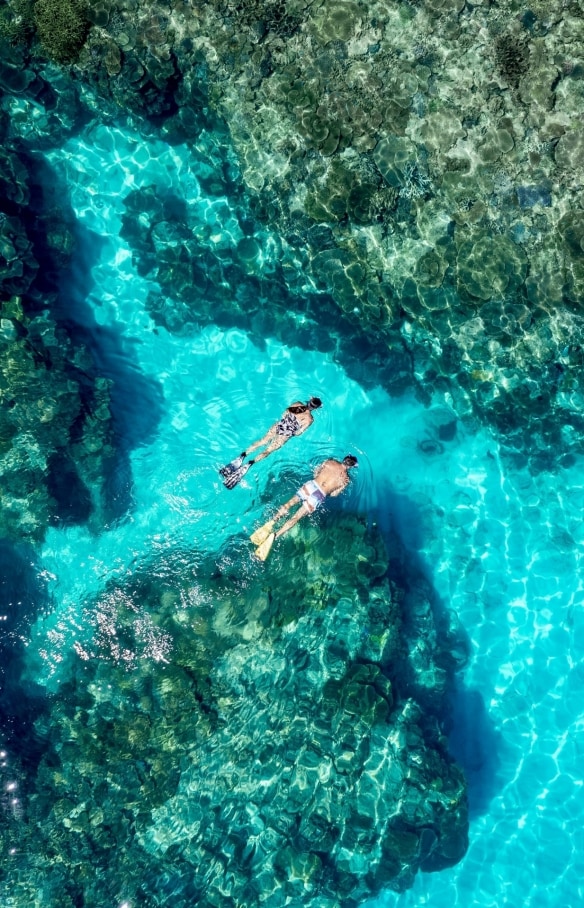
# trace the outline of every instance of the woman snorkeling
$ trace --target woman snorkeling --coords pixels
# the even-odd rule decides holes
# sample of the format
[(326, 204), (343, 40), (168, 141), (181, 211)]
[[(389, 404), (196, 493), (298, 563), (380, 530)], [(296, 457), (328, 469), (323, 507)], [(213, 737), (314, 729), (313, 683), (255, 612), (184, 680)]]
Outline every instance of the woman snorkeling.
[[(308, 429), (313, 422), (312, 411), (321, 407), (322, 401), (316, 397), (311, 397), (306, 403), (295, 402), (288, 407), (277, 422), (273, 424), (263, 437), (251, 445), (233, 461), (220, 469), (220, 474), (223, 478), (224, 485), (230, 490), (237, 485), (253, 464), (262, 460), (275, 451), (279, 450), (289, 439), (300, 435)], [(251, 453), (260, 447), (264, 447), (263, 451), (254, 458), (244, 463), (245, 458)]]

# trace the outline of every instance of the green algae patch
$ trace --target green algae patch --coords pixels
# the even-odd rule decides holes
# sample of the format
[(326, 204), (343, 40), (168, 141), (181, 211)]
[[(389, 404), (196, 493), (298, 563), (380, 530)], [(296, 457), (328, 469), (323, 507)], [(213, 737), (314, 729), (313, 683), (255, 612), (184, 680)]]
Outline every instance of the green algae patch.
[(558, 223), (558, 231), (564, 243), (569, 255), (572, 259), (584, 261), (584, 210), (565, 213)]
[[(55, 903), (58, 893), (99, 890), (99, 900), (158, 898), (161, 880), (172, 874), (175, 905), (260, 904), (275, 908), (298, 898), (307, 906), (358, 902), (386, 887), (401, 891), (411, 885), (418, 869), (446, 866), (461, 858), (467, 846), (466, 784), (447, 752), (439, 723), (453, 673), (443, 670), (454, 642), (434, 615), (426, 585), (420, 577), (398, 578), (395, 565), (405, 565), (399, 543), (391, 538), (389, 552), (377, 531), (355, 516), (335, 514), (287, 535), (269, 562), (232, 573), (230, 565), (250, 559), (248, 539), (235, 540), (218, 559), (193, 552), (167, 552), (164, 561), (145, 564), (123, 583), (112, 582), (86, 606), (85, 628), (67, 662), (61, 685), (34, 729), (45, 743), (35, 781), (30, 780), (29, 821), (24, 834), (35, 877), (20, 873), (15, 904), (24, 906), (37, 886)], [(376, 567), (365, 576), (358, 568), (368, 562)]]
[(394, 187), (401, 187), (405, 181), (405, 173), (407, 166), (415, 162), (415, 146), (411, 141), (405, 138), (394, 136), (386, 136), (379, 141), (373, 153), (373, 157), (379, 171), (389, 186)]
[(86, 17), (86, 8), (84, 3), (79, 0), (36, 0), (34, 7), (34, 19), (38, 36), (43, 48), (49, 57), (59, 63), (70, 63), (76, 60), (85, 41), (91, 24)]
[(34, 32), (33, 0), (12, 0), (12, 3), (5, 5), (0, 12), (0, 38), (5, 37), (11, 46), (27, 44)]
[(312, 4), (310, 11), (310, 27), (318, 42), (325, 45), (331, 42), (342, 41), (347, 41), (355, 34), (362, 22), (364, 15), (364, 11), (359, 4), (353, 0), (328, 0), (324, 2), (319, 1)]
[(380, 180), (374, 181), (370, 175), (366, 176), (335, 159), (317, 186), (307, 192), (304, 208), (309, 218), (320, 223), (337, 222), (349, 218), (356, 223), (365, 224), (374, 222), (388, 204), (387, 193), (383, 191)]
[(459, 288), (477, 299), (486, 300), (513, 292), (524, 282), (527, 272), (526, 256), (522, 250), (507, 237), (480, 235), (475, 239), (464, 242), (459, 249), (457, 259), (457, 277)]

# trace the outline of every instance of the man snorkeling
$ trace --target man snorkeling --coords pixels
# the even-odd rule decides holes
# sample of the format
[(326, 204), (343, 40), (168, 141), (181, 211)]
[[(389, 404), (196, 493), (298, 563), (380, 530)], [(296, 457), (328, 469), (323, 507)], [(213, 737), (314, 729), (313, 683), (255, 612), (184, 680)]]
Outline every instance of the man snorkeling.
[[(259, 440), (255, 442), (235, 460), (220, 469), (220, 474), (223, 478), (224, 485), (230, 490), (237, 485), (253, 464), (259, 462), (284, 445), (290, 438), (300, 436), (314, 422), (312, 411), (321, 407), (322, 401), (316, 397), (311, 397), (307, 403), (295, 402), (286, 409), (279, 420), (271, 426), (267, 433)], [(266, 449), (245, 464), (244, 459), (252, 452), (261, 447)]]
[[(346, 455), (342, 462), (332, 458), (325, 461), (314, 470), (314, 478), (303, 485), (291, 499), (281, 506), (272, 519), (252, 534), (251, 541), (257, 546), (255, 556), (264, 562), (269, 554), (275, 539), (285, 534), (303, 517), (314, 512), (327, 496), (335, 497), (343, 492), (350, 480), (348, 471), (359, 463), (354, 455)], [(295, 504), (299, 506), (297, 511), (275, 532), (274, 525), (289, 512)]]

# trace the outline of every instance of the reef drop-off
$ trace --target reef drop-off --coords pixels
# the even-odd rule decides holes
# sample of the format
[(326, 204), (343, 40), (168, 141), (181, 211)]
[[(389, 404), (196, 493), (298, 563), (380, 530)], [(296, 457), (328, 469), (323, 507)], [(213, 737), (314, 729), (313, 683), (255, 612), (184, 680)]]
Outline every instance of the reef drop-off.
[(392, 538), (387, 549), (378, 532), (356, 517), (337, 515), (318, 528), (298, 528), (269, 565), (234, 574), (232, 555), (246, 544), (236, 539), (219, 561), (182, 551), (139, 569), (126, 584), (109, 586), (86, 610), (93, 634), (80, 638), (62, 671), (62, 683), (35, 724), (35, 739), (44, 743), (36, 774), (26, 779), (26, 823), (16, 824), (9, 840), (36, 870), (14, 882), (15, 905), (34, 904), (40, 890), (51, 905), (100, 904), (126, 897), (132, 904), (221, 906), (254, 905), (355, 906), (385, 886), (400, 891), (410, 886), (417, 870), (437, 870), (457, 862), (466, 851), (468, 827), (465, 780), (449, 755), (441, 718), (453, 676), (464, 660), (464, 640), (454, 621), (432, 603), (426, 581), (405, 566), (403, 549)]

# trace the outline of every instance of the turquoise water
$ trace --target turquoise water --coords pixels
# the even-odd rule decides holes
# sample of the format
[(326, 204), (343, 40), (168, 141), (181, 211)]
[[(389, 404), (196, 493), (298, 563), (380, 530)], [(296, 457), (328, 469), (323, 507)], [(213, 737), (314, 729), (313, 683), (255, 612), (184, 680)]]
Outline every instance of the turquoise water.
[[(340, 507), (363, 512), (385, 529), (396, 528), (408, 549), (417, 556), (441, 600), (457, 613), (471, 643), (471, 657), (453, 706), (452, 748), (466, 772), (470, 787), (471, 826), (469, 852), (455, 868), (418, 876), (410, 892), (379, 897), (375, 905), (424, 906), (575, 906), (582, 903), (584, 859), (581, 824), (584, 802), (581, 777), (584, 719), (581, 697), (584, 650), (581, 615), (584, 487), (581, 461), (554, 474), (533, 475), (507, 465), (493, 436), (467, 417), (459, 418), (446, 391), (424, 406), (412, 395), (391, 399), (381, 388), (360, 388), (328, 354), (287, 347), (269, 338), (261, 350), (242, 330), (208, 326), (177, 337), (155, 326), (144, 307), (151, 284), (137, 274), (129, 249), (119, 237), (124, 199), (130, 190), (151, 185), (186, 196), (197, 218), (217, 233), (217, 243), (239, 239), (225, 199), (206, 199), (196, 179), (202, 161), (180, 147), (141, 143), (129, 130), (99, 126), (46, 156), (57, 172), (65, 176), (77, 218), (92, 234), (88, 246), (95, 255), (89, 308), (79, 315), (97, 342), (107, 373), (125, 375), (127, 386), (119, 388), (118, 409), (130, 438), (142, 441), (128, 450), (130, 468), (119, 489), (131, 505), (97, 533), (94, 526), (52, 527), (38, 550), (38, 572), (49, 588), (52, 608), (33, 623), (24, 658), (24, 678), (57, 692), (72, 649), (89, 658), (93, 627), (87, 620), (86, 604), (112, 580), (123, 580), (141, 560), (177, 549), (223, 551), (235, 533), (251, 533), (270, 505), (292, 495), (299, 478), (325, 457), (356, 453), (361, 464)], [(268, 426), (292, 399), (318, 395), (325, 403), (309, 433), (248, 473), (244, 483), (231, 493), (223, 489), (217, 470)], [(152, 662), (170, 660), (171, 645), (155, 633), (146, 655)], [(240, 549), (240, 571), (251, 570), (248, 550)]]

